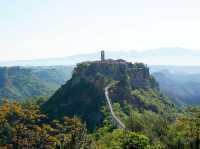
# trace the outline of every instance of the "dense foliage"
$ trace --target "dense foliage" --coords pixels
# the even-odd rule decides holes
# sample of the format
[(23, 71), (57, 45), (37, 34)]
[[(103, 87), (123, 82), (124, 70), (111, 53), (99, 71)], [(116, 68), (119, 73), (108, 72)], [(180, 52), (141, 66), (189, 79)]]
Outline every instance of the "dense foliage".
[(102, 110), (106, 116), (104, 120), (104, 125), (92, 133), (88, 133), (85, 125), (76, 117), (68, 118), (70, 117), (64, 117), (59, 120), (51, 120), (39, 110), (39, 106), (46, 99), (40, 98), (27, 102), (20, 103), (16, 102), (3, 101), (0, 107), (0, 148), (10, 149), (21, 148), (48, 149), (52, 148), (75, 149), (184, 149), (200, 149), (200, 109), (188, 109), (184, 112), (179, 113), (174, 121), (170, 121), (170, 120), (153, 112), (147, 111), (140, 111), (134, 110), (131, 106), (127, 105), (126, 110), (132, 111), (129, 117), (124, 113), (124, 109), (117, 103), (114, 104), (114, 109), (116, 112), (126, 123), (127, 128), (125, 130), (117, 129), (112, 123), (107, 106), (103, 107)]
[(49, 115), (50, 118), (58, 118), (62, 117), (66, 115), (68, 116), (72, 116), (76, 115), (78, 116), (87, 122), (87, 125), (90, 130), (94, 130), (97, 127), (101, 126), (103, 119), (103, 114), (101, 111), (101, 107), (103, 104), (104, 94), (103, 90), (99, 89), (96, 87), (91, 83), (81, 79), (81, 81), (78, 77), (77, 79), (70, 80), (55, 93), (46, 103), (42, 105), (42, 110)]
[(64, 117), (62, 120), (55, 120), (49, 121), (47, 116), (40, 112), (38, 106), (34, 104), (21, 104), (16, 102), (12, 102), (4, 101), (0, 108), (0, 144), (1, 148), (9, 148), (13, 149), (18, 148), (49, 149), (59, 148), (74, 149), (78, 149), (82, 148), (85, 149), (90, 148), (91, 142), (87, 135), (87, 131), (84, 124), (81, 123), (79, 119), (75, 117), (73, 118)]
[[(153, 112), (149, 111), (139, 111), (133, 108), (129, 105), (126, 106), (126, 108), (121, 107), (119, 103), (115, 103), (114, 106), (115, 113), (126, 123), (126, 130), (119, 130), (113, 125), (112, 120), (110, 116), (109, 111), (105, 106), (103, 110), (106, 116), (104, 123), (104, 127), (97, 130), (94, 134), (98, 146), (104, 146), (101, 148), (122, 148), (126, 149), (126, 148), (130, 149), (151, 148), (174, 149), (200, 149), (200, 108), (187, 109), (184, 111), (178, 113), (167, 113), (163, 115), (157, 114)], [(172, 114), (175, 119), (170, 119)], [(129, 115), (124, 111), (129, 111), (130, 113)], [(139, 139), (139, 142), (136, 141)], [(125, 147), (123, 146), (125, 143)], [(142, 146), (138, 145), (142, 144)]]

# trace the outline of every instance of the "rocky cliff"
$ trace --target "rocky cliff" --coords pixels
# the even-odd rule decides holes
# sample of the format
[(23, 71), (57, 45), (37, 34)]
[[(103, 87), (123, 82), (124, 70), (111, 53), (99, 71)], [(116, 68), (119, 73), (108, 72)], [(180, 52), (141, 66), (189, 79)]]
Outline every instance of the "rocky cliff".
[[(135, 64), (121, 60), (105, 60), (107, 61), (102, 61), (86, 62), (78, 64), (76, 68), (74, 70), (73, 77), (79, 77), (84, 79), (97, 85), (104, 86), (110, 81), (116, 81), (118, 82), (123, 81), (127, 81), (131, 88), (131, 89), (140, 88), (147, 89), (153, 87), (151, 88), (156, 88), (158, 87), (156, 82), (150, 74), (149, 72), (149, 68), (145, 65), (142, 63), (135, 63)], [(96, 82), (101, 79), (100, 83)]]

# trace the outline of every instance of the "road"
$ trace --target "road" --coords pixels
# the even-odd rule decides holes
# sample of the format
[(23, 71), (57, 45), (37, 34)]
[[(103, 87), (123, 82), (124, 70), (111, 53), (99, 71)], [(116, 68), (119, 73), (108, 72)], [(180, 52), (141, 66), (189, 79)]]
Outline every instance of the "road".
[(120, 128), (125, 128), (125, 126), (123, 122), (116, 116), (113, 110), (110, 97), (109, 96), (109, 91), (110, 87), (114, 84), (109, 84), (105, 89), (105, 94), (106, 98), (110, 111), (113, 118), (116, 122)]

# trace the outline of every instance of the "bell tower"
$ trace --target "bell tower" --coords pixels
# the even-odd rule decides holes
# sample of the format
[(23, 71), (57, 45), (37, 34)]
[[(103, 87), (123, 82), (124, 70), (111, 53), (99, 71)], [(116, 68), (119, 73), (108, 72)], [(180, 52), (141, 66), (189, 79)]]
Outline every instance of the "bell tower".
[(105, 61), (105, 51), (103, 49), (101, 52), (101, 61)]

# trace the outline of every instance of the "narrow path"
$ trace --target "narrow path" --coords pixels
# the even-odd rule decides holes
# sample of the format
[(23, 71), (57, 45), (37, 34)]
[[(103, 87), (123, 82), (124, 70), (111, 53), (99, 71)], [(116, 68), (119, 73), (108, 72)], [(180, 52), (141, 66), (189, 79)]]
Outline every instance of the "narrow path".
[(109, 84), (105, 89), (105, 94), (106, 98), (110, 111), (113, 118), (116, 122), (120, 128), (125, 128), (125, 126), (123, 122), (118, 118), (117, 117), (114, 112), (112, 107), (111, 100), (109, 96), (109, 91), (110, 87), (114, 84)]

